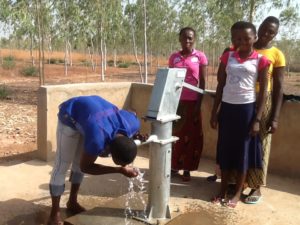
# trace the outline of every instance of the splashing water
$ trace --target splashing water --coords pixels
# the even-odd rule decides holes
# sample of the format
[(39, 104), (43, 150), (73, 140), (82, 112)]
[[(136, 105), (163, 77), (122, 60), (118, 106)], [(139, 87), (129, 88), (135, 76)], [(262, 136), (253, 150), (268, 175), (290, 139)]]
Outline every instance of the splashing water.
[[(128, 191), (127, 196), (126, 194), (125, 213), (125, 225), (132, 225), (132, 223), (129, 219), (133, 217), (137, 217), (141, 218), (145, 220), (147, 219), (146, 212), (146, 202), (144, 198), (144, 193), (146, 192), (144, 176), (145, 172), (141, 172), (139, 168), (134, 169), (138, 172), (138, 176), (133, 178), (127, 178), (129, 182)], [(142, 210), (134, 210), (136, 209), (140, 209), (141, 207), (142, 205)]]

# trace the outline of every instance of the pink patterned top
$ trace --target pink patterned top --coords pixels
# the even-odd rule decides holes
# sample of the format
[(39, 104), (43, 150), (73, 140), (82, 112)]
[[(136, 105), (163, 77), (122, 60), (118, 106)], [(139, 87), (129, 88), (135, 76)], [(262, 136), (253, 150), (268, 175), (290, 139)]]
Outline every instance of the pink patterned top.
[[(206, 66), (208, 63), (207, 59), (204, 53), (200, 51), (196, 50), (192, 50), (194, 51), (189, 55), (187, 57), (183, 57), (180, 52), (176, 52), (171, 55), (169, 59), (169, 67), (172, 68), (187, 68), (187, 74), (186, 72), (185, 82), (195, 86), (198, 86), (199, 80), (201, 76), (201, 69), (200, 71), (201, 66)], [(182, 91), (181, 98), (179, 99), (184, 100), (194, 101), (198, 99), (198, 93), (194, 91), (188, 89), (184, 87)]]

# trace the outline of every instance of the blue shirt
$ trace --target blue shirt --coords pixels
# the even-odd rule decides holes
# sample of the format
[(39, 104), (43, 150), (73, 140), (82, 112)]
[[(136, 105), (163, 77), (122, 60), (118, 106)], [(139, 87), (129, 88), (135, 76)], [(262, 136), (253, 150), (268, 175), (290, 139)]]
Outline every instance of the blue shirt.
[(124, 110), (119, 110), (115, 105), (98, 96), (81, 96), (72, 98), (62, 103), (59, 107), (58, 119), (64, 124), (79, 131), (84, 137), (84, 147), (86, 152), (92, 155), (100, 155), (104, 150), (105, 146), (113, 140), (117, 133), (123, 134), (128, 137), (132, 137), (140, 128), (140, 123), (135, 114)]

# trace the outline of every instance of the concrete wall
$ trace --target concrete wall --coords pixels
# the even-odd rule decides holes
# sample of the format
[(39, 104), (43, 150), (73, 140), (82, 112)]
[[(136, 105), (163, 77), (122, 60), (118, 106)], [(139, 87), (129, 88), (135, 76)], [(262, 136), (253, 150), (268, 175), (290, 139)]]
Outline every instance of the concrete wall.
[[(78, 84), (50, 86), (41, 87), (39, 91), (38, 114), (38, 146), (39, 158), (46, 160), (52, 160), (56, 147), (56, 137), (55, 137), (57, 118), (57, 106), (63, 101), (71, 97), (81, 95), (89, 95), (94, 94), (102, 96), (122, 108), (130, 108), (136, 110), (138, 117), (141, 118), (146, 115), (148, 104), (153, 86), (139, 83), (96, 83), (92, 84)], [(283, 105), (279, 122), (279, 128), (277, 132), (273, 137), (271, 155), (270, 160), (269, 171), (284, 175), (300, 177), (300, 168), (299, 164), (300, 160), (300, 122), (297, 118), (300, 111), (300, 103), (290, 102), (285, 102)], [(202, 107), (204, 138), (204, 142), (203, 157), (214, 159), (216, 150), (217, 131), (210, 128), (209, 121), (210, 113), (213, 102), (213, 96), (209, 95), (205, 95)], [(150, 134), (150, 123), (142, 120), (142, 125), (141, 132)]]

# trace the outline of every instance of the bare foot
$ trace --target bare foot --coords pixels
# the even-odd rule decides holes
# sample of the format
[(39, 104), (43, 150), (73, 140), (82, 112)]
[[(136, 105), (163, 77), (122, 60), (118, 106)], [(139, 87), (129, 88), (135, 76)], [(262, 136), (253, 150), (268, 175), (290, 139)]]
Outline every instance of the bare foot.
[(219, 194), (211, 198), (211, 203), (216, 204), (220, 204), (222, 205), (225, 201), (225, 194), (223, 193), (219, 193)]
[(235, 208), (237, 205), (240, 199), (239, 197), (235, 196), (233, 198), (228, 200), (225, 205), (228, 207), (233, 208)]
[(50, 215), (49, 219), (48, 220), (47, 225), (63, 225), (64, 223), (61, 217), (59, 212), (57, 213), (55, 214), (57, 215), (52, 216), (54, 215)]
[(68, 201), (66, 205), (68, 210), (69, 210), (71, 213), (76, 214), (86, 211), (87, 210), (78, 203), (79, 202), (72, 203)]

